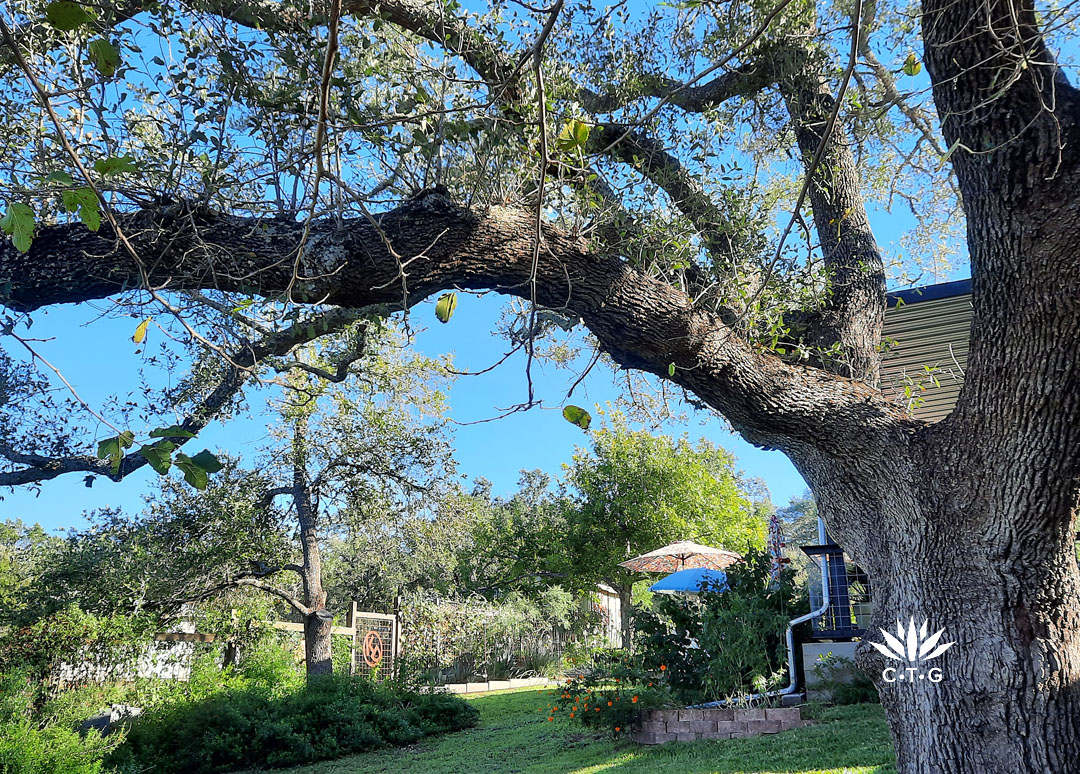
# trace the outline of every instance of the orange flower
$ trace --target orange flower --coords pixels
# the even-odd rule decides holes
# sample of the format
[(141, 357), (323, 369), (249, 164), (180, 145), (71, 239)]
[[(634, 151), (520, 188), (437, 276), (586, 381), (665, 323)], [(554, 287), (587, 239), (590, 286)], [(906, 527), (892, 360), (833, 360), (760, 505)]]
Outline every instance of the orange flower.
[(661, 671), (665, 671), (666, 669), (666, 665), (661, 665), (660, 668)]
[(615, 728), (615, 732), (617, 732), (621, 731), (621, 727), (616, 726)]
[(570, 718), (574, 718), (575, 716), (575, 715), (572, 711), (569, 715)]
[(613, 702), (609, 700), (608, 703), (607, 701), (608, 706), (613, 706)]
[(546, 719), (550, 722), (551, 721), (553, 721), (553, 717), (551, 716), (550, 716)]
[(648, 684), (648, 687), (652, 687), (653, 686), (653, 682), (650, 681)]
[(635, 703), (637, 703), (639, 699), (640, 698), (636, 695), (635, 694), (632, 698), (632, 702)]
[(557, 712), (559, 708), (556, 705), (553, 709), (554, 712)]
[(594, 710), (599, 713), (600, 709), (599, 707), (595, 707)]

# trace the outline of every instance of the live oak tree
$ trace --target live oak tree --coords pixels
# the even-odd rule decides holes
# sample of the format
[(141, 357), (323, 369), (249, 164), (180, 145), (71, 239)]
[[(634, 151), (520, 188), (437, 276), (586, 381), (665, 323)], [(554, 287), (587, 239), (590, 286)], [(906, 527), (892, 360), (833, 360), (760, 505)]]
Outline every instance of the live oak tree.
[[(921, 6), (884, 2), (685, 3), (634, 19), (624, 5), (467, 10), (454, 0), (292, 2), (39, 3), (9, 3), (3, 24), (4, 229), (13, 239), (0, 250), (8, 340), (25, 350), (27, 317), (50, 305), (105, 299), (181, 328), (181, 338), (224, 356), (225, 380), (242, 380), (294, 338), (319, 332), (291, 326), (287, 314), (306, 303), (320, 317), (374, 304), (406, 309), (446, 289), (495, 290), (530, 302), (523, 347), (535, 355), (535, 334), (581, 321), (613, 363), (667, 380), (725, 416), (748, 441), (786, 453), (807, 481), (832, 533), (874, 579), (877, 624), (927, 617), (957, 643), (940, 659), (945, 681), (879, 685), (903, 772), (1067, 772), (1080, 770), (1080, 576), (1072, 548), (1080, 480), (1080, 360), (1072, 343), (1080, 330), (1078, 98), (1046, 39), (1072, 31), (1068, 5), (1036, 8), (1030, 0), (922, 0)], [(916, 420), (877, 389), (886, 277), (937, 265), (960, 223), (973, 277), (971, 355), (959, 401), (949, 418), (932, 425)], [(96, 464), (77, 448), (50, 448), (31, 433), (4, 440), (5, 484), (33, 483)], [(917, 217), (899, 254), (880, 249), (869, 215), (897, 198)], [(129, 454), (96, 472), (118, 478), (143, 458)], [(871, 675), (883, 665), (861, 655)], [(221, 409), (212, 401), (194, 422)]]
[[(239, 585), (257, 587), (285, 601), (303, 619), (306, 670), (309, 676), (332, 672), (332, 614), (324, 581), (323, 552), (327, 539), (343, 532), (365, 512), (364, 506), (374, 503), (383, 508), (403, 510), (415, 496), (429, 496), (453, 469), (449, 454), (449, 432), (442, 417), (446, 399), (440, 389), (447, 379), (445, 362), (404, 353), (394, 334), (382, 328), (364, 332), (348, 347), (331, 345), (299, 353), (305, 367), (291, 376), (277, 406), (280, 422), (270, 429), (277, 442), (269, 449), (266, 470), (276, 482), (261, 493), (264, 507), (280, 497), (285, 499), (298, 545), (294, 561), (283, 563), (259, 562), (240, 577), (228, 578), (199, 596)], [(282, 586), (279, 579), (292, 573), (299, 583)], [(333, 363), (348, 363), (343, 370), (332, 370)], [(343, 351), (355, 356), (343, 358)]]

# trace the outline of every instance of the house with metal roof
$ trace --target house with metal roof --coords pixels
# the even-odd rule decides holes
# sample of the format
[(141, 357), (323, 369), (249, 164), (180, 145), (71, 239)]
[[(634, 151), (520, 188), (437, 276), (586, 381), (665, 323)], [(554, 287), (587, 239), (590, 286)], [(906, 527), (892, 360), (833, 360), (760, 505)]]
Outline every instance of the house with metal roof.
[[(945, 418), (956, 404), (967, 364), (972, 313), (970, 279), (956, 281), (889, 293), (883, 333), (880, 386), (885, 395), (906, 406), (916, 418), (931, 422)], [(819, 519), (819, 544), (801, 547), (817, 570), (810, 584), (810, 604), (813, 612), (811, 639), (802, 645), (803, 668), (809, 693), (816, 698), (825, 698), (815, 685), (819, 678), (813, 672), (813, 665), (826, 654), (854, 659), (854, 640), (862, 636), (869, 623), (872, 606), (871, 579), (845, 557), (842, 547), (831, 541)]]
[(971, 279), (957, 281), (889, 293), (883, 332), (883, 352), (880, 387), (885, 394), (905, 404), (917, 418), (932, 422), (942, 419), (949, 414), (957, 400), (967, 363), (972, 312), (971, 301)]

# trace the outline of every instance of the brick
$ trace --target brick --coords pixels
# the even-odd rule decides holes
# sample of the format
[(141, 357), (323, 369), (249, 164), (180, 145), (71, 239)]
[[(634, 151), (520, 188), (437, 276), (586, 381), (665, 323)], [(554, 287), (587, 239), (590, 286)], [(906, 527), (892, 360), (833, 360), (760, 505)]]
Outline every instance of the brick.
[(759, 708), (740, 708), (734, 710), (734, 719), (743, 721), (766, 720), (765, 709)]
[(757, 720), (759, 721), (749, 721), (747, 724), (748, 731), (755, 735), (760, 734), (773, 734), (781, 732), (781, 721)]
[(701, 739), (708, 740), (731, 739), (731, 732), (724, 732), (716, 731), (714, 732), (701, 733)]
[(745, 732), (748, 724), (744, 721), (718, 721), (717, 724), (718, 728), (718, 732), (732, 734), (739, 732)]
[(696, 741), (700, 738), (699, 734), (694, 733), (690, 732), (691, 733), (678, 733), (676, 736), (676, 740), (680, 742), (691, 742)]
[(640, 730), (646, 732), (655, 732), (662, 733), (666, 732), (666, 723), (658, 721), (642, 721), (640, 724)]
[(657, 733), (643, 732), (633, 736), (634, 741), (646, 745), (653, 745), (662, 744), (667, 742), (676, 740), (676, 735), (668, 733)]
[(730, 721), (734, 719), (734, 710), (730, 708), (713, 708), (709, 709), (703, 710), (703, 719), (717, 721)]
[(668, 721), (666, 725), (668, 733), (691, 733), (691, 721)]
[(766, 719), (772, 721), (796, 721), (801, 719), (801, 713), (799, 707), (793, 707), (789, 708), (766, 708)]
[(717, 722), (709, 720), (694, 720), (689, 722), (691, 731), (701, 734), (715, 732), (717, 731)]
[(733, 731), (731, 734), (731, 738), (735, 738), (756, 736), (756, 734), (744, 728), (741, 730)]
[(698, 709), (683, 709), (678, 711), (678, 720), (683, 721), (698, 721), (702, 720), (702, 710)]

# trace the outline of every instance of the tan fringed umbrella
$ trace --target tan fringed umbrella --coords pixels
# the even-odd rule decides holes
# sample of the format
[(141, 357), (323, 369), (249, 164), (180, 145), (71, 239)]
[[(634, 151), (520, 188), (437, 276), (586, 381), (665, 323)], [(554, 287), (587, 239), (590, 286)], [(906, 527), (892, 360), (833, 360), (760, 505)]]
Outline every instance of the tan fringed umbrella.
[(679, 541), (620, 563), (620, 566), (636, 572), (669, 573), (685, 569), (702, 568), (721, 570), (743, 559), (740, 554), (727, 550), (714, 548), (688, 541)]

